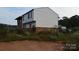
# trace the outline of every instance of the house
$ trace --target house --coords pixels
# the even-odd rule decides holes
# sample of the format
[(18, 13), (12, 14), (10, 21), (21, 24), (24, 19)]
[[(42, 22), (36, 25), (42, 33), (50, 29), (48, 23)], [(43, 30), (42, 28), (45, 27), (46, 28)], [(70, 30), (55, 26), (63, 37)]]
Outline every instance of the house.
[(23, 29), (26, 28), (24, 29), (30, 28), (30, 29), (38, 27), (44, 27), (53, 28), (57, 28), (58, 26), (58, 22), (59, 18), (58, 14), (53, 11), (53, 10), (48, 7), (42, 7), (38, 8), (35, 8), (20, 16), (15, 19), (16, 20), (17, 20), (18, 27), (19, 29)]

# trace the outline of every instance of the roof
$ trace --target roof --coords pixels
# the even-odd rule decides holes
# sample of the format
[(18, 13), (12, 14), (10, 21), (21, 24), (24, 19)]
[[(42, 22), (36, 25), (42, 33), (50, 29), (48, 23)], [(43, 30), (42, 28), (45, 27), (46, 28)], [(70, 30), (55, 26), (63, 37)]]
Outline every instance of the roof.
[(31, 9), (31, 10), (20, 16), (16, 18), (14, 19), (16, 20), (20, 20), (18, 19), (22, 18), (22, 16), (23, 16), (34, 10), (35, 9)]
[[(15, 20), (20, 20), (18, 19), (25, 15), (34, 10), (35, 9), (38, 9), (36, 8), (35, 8), (33, 9), (32, 9), (24, 14), (16, 18)], [(50, 8), (49, 7), (45, 7), (47, 8), (54, 12), (58, 17), (59, 17), (57, 13)], [(44, 7), (40, 7), (38, 8), (43, 8)]]

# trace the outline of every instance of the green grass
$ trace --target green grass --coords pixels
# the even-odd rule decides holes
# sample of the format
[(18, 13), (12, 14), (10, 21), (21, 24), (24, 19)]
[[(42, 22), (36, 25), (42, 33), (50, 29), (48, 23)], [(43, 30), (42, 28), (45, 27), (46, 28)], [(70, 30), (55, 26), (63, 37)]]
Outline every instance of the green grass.
[(11, 41), (24, 40), (30, 40), (43, 41), (64, 41), (66, 43), (79, 43), (79, 31), (71, 33), (66, 33), (58, 32), (54, 33), (50, 32), (44, 32), (46, 31), (37, 33), (31, 32), (24, 32), (24, 34), (22, 33), (23, 34), (18, 34), (17, 31), (11, 32), (8, 31), (7, 33), (7, 30), (3, 28), (4, 29), (0, 29), (0, 41), (6, 41), (7, 42)]
[[(34, 32), (36, 33), (32, 32), (28, 32), (20, 33), (21, 34), (17, 33), (17, 31), (10, 32), (8, 31), (7, 33), (7, 30), (3, 29), (4, 30), (0, 29), (0, 42), (4, 42), (17, 41), (27, 40), (40, 41), (54, 41), (52, 42), (59, 41), (63, 41), (66, 45), (67, 43), (70, 44), (77, 44), (77, 48), (79, 49), (79, 31), (74, 32), (70, 33), (54, 32), (56, 33), (48, 32), (38, 32), (40, 33)], [(67, 50), (69, 50), (68, 48)]]

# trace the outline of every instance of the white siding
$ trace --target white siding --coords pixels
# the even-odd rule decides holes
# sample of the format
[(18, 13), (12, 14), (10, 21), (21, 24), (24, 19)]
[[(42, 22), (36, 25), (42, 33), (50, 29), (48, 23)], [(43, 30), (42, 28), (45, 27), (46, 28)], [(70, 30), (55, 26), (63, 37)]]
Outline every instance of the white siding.
[(30, 18), (28, 20), (28, 14), (27, 14), (23, 16), (23, 23), (26, 23), (32, 21), (34, 19)]
[[(33, 21), (34, 21), (33, 18), (33, 12), (32, 10), (29, 15), (31, 16), (31, 12), (32, 12), (32, 17), (28, 18), (28, 13), (23, 16), (22, 17), (22, 24), (27, 23)], [(26, 28), (30, 28), (30, 24), (27, 24), (22, 27)], [(36, 26), (36, 23), (31, 23), (31, 28), (34, 26), (32, 25)]]
[(36, 27), (58, 27), (58, 16), (54, 11), (47, 7), (40, 7), (42, 8), (38, 8), (34, 9), (34, 20), (36, 20)]
[[(28, 13), (24, 15), (23, 18), (23, 23), (27, 23), (28, 22), (33, 21), (33, 17), (28, 19)], [(32, 17), (33, 15), (33, 11), (31, 11), (32, 13)], [(31, 13), (30, 14), (31, 16)]]
[[(35, 23), (31, 23), (31, 28), (34, 28), (32, 27), (37, 25)], [(26, 24), (26, 28), (30, 28), (30, 24)]]
[(29, 23), (28, 25), (27, 23), (26, 28), (30, 28)]

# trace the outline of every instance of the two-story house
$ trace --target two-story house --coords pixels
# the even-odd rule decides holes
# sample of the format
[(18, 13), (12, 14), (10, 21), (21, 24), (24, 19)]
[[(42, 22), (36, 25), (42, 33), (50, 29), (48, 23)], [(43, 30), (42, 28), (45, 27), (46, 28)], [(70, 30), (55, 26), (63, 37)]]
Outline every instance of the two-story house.
[(17, 19), (18, 28), (20, 29), (22, 29), (27, 28), (25, 29), (29, 28), (32, 29), (30, 28), (41, 27), (48, 27), (57, 28), (58, 26), (58, 22), (59, 18), (58, 14), (48, 7), (42, 7), (38, 8), (35, 8), (20, 16), (15, 19), (16, 21)]

